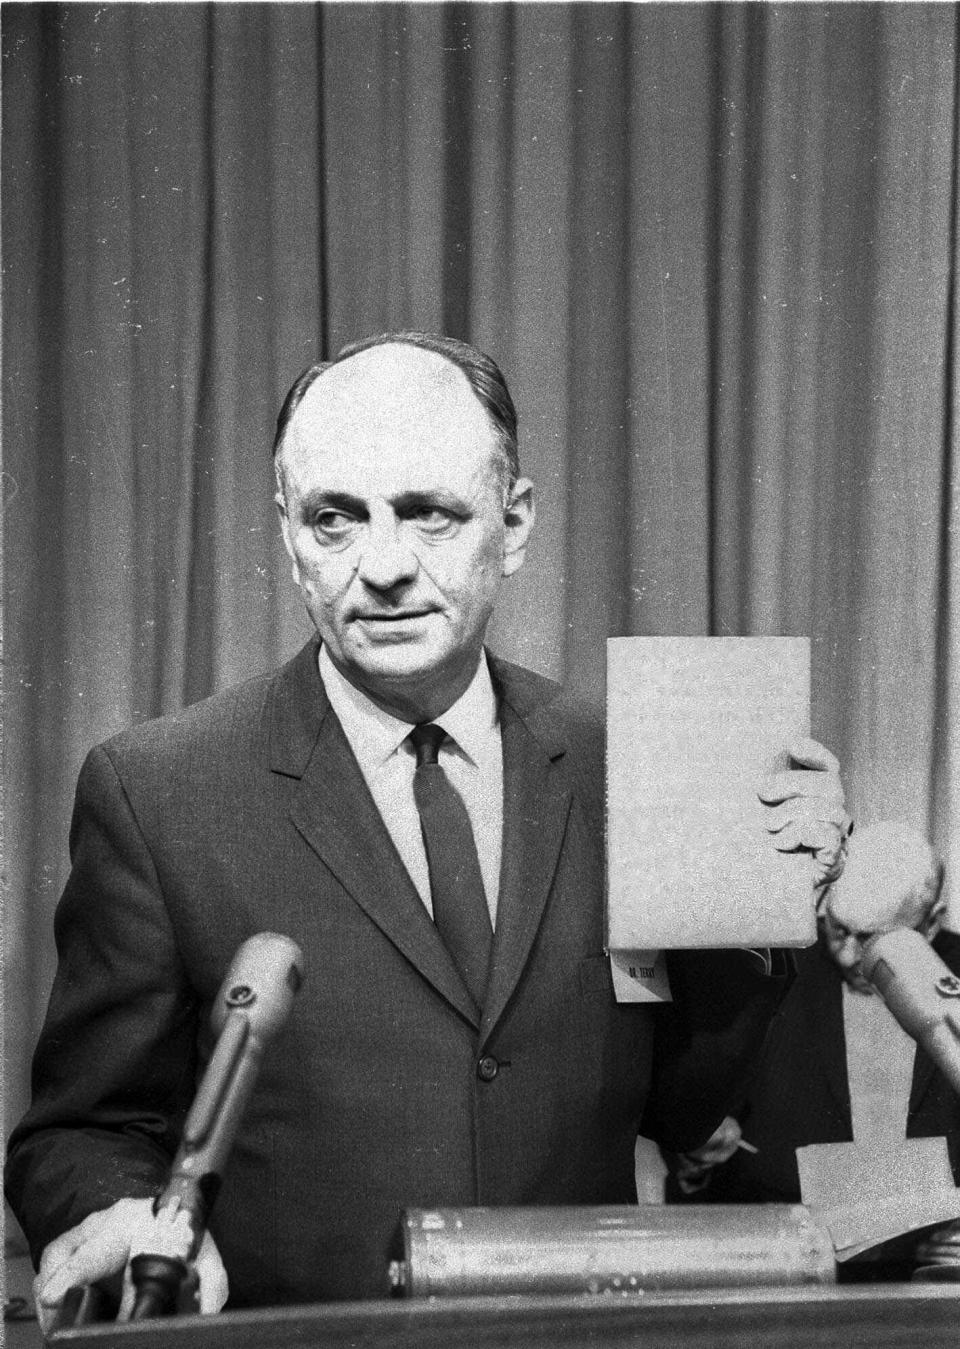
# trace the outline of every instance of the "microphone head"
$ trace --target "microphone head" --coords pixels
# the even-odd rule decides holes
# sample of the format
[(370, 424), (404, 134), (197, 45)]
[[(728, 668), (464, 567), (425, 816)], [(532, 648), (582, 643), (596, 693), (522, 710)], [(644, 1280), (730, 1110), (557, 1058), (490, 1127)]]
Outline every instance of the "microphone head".
[(946, 1019), (960, 1026), (960, 980), (920, 932), (909, 929), (899, 929), (872, 937), (866, 944), (862, 963), (865, 974), (881, 994), (894, 1016), (909, 1033), (920, 1039), (925, 1029)]
[(250, 1034), (263, 1042), (279, 1031), (290, 1013), (294, 998), (303, 981), (303, 959), (301, 949), (289, 938), (279, 934), (262, 932), (246, 940), (238, 949), (232, 960), (213, 1006), (210, 1023), (218, 1036), (228, 1017), (235, 1012), (241, 1013), (247, 1022)]
[(881, 995), (895, 1019), (924, 1049), (956, 1092), (960, 1093), (960, 981), (919, 932), (908, 928), (876, 935), (867, 942), (863, 959), (864, 971)]
[(931, 974), (947, 968), (932, 949), (923, 935), (914, 929), (901, 928), (887, 932), (875, 934), (864, 944), (861, 966), (865, 977), (883, 994), (890, 992), (896, 983), (907, 979), (915, 986), (921, 986), (930, 980)]

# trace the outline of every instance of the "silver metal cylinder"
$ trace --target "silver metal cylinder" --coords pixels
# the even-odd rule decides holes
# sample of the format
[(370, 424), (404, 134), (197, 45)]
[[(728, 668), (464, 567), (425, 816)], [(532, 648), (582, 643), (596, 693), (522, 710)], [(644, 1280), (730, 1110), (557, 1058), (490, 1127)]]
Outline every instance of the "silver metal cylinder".
[(740, 1286), (826, 1284), (836, 1282), (834, 1251), (828, 1236), (812, 1222), (803, 1205), (647, 1206), (409, 1209), (402, 1216), (405, 1259), (391, 1267), (393, 1289), (411, 1297), (570, 1293), (631, 1294), (647, 1289), (690, 1289)]

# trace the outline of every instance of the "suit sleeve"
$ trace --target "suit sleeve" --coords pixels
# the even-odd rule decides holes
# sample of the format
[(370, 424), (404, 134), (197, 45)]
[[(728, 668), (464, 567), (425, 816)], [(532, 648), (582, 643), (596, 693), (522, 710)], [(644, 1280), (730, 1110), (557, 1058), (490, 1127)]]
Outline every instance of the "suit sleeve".
[(760, 1058), (768, 1027), (793, 979), (793, 966), (788, 953), (778, 952), (771, 975), (763, 972), (754, 953), (732, 950), (686, 950), (666, 953), (673, 1002), (658, 1009), (650, 1090), (640, 1131), (671, 1151), (688, 1151), (705, 1143), (727, 1113), (732, 1113), (741, 1101)]
[(71, 831), (72, 870), (54, 920), (59, 965), (33, 1067), (33, 1096), (30, 1110), (10, 1138), (5, 1192), (29, 1240), (35, 1262), (48, 1242), (84, 1218), (123, 1197), (153, 1196), (164, 1179), (192, 1093), (195, 1077), (197, 1004), (179, 957), (151, 855), (108, 752), (102, 748), (90, 753), (80, 775)]

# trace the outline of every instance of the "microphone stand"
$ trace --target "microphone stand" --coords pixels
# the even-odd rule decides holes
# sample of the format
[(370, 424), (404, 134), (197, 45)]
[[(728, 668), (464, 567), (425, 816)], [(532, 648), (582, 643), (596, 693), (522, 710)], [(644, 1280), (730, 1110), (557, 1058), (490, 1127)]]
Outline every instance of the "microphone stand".
[(184, 1124), (181, 1140), (167, 1183), (155, 1202), (151, 1249), (142, 1250), (129, 1261), (135, 1293), (131, 1320), (137, 1321), (174, 1313), (205, 1233), (209, 1216), (220, 1188), (222, 1173), (256, 1079), (265, 1044), (283, 1025), (301, 981), (302, 955), (292, 940), (272, 934), (258, 934), (243, 945), (232, 963), (213, 1014), (214, 1026), (221, 1023), (218, 1039)]
[(256, 997), (248, 987), (242, 986), (227, 993), (229, 1012), (197, 1094), (190, 1109), (169, 1180), (154, 1204), (156, 1251), (140, 1253), (130, 1261), (135, 1293), (132, 1321), (172, 1314), (201, 1242), (221, 1181), (220, 1171), (230, 1149), (259, 1067), (260, 1052), (250, 1035), (250, 1025), (242, 1008)]

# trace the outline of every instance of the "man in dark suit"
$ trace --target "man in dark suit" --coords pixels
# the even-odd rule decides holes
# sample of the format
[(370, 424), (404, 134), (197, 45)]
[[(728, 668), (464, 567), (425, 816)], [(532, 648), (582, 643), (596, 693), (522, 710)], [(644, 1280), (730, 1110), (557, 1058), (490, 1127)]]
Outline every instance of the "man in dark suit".
[[(265, 1063), (197, 1263), (202, 1309), (221, 1306), (228, 1283), (234, 1305), (381, 1295), (400, 1208), (414, 1206), (630, 1202), (634, 1197), (634, 1145), (639, 1126), (679, 1148), (709, 1136), (782, 988), (738, 954), (692, 953), (673, 962), (673, 1007), (617, 1005), (603, 945), (603, 719), (542, 678), (486, 656), (483, 637), (502, 579), (520, 568), (533, 522), (532, 486), (517, 471), (515, 411), (500, 373), (488, 357), (452, 340), (404, 333), (358, 344), (300, 377), (281, 410), (276, 447), (277, 497), (286, 549), (320, 637), (281, 670), (112, 740), (91, 753), (81, 774), (72, 833), (73, 870), (56, 917), (60, 966), (37, 1056), (33, 1107), (11, 1140), (6, 1188), (40, 1262), (38, 1305), (47, 1317), (69, 1287), (122, 1269), (167, 1170), (196, 1081), (210, 1053), (209, 1007), (236, 946), (259, 929), (288, 933), (305, 952), (306, 980), (291, 1019)], [(833, 757), (816, 746), (772, 788), (780, 847), (810, 847), (827, 872), (841, 859), (842, 795)]]

